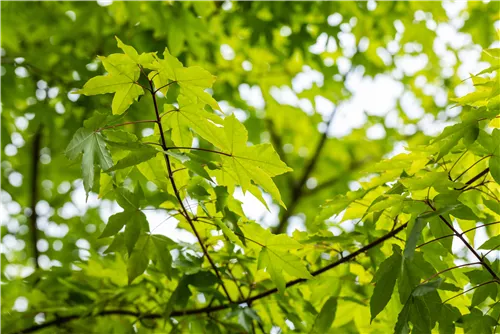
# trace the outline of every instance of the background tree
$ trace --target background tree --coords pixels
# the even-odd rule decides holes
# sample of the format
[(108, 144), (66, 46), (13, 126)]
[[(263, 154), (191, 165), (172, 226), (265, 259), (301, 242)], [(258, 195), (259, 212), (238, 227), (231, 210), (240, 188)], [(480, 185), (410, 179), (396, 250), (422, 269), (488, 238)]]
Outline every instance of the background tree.
[(370, 2), (230, 2), (2, 3), (2, 201), (6, 213), (2, 220), (2, 329), (7, 332), (266, 332), (338, 332), (493, 333), (498, 323), (499, 243), (499, 98), (498, 3)]

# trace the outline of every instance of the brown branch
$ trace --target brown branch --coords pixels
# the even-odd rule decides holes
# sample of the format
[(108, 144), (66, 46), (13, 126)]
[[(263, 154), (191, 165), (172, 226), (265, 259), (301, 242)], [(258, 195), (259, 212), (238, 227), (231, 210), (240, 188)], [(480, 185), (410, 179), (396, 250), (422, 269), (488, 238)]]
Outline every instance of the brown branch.
[[(484, 260), (470, 244), (463, 236), (462, 234), (458, 233), (458, 231), (454, 228), (452, 224), (447, 221), (442, 215), (438, 215), (439, 217), (450, 229), (464, 244), (471, 252), (481, 263), (484, 268), (488, 271), (497, 282), (498, 283), (500, 283), (500, 279), (498, 276), (489, 265), (489, 264), (484, 261)], [(428, 206), (434, 211), (436, 211), (435, 207), (429, 202), (427, 202)]]
[(298, 181), (297, 181), (292, 189), (292, 192), (290, 201), (287, 205), (287, 210), (283, 212), (279, 224), (273, 232), (277, 234), (285, 232), (286, 228), (288, 224), (288, 220), (293, 213), (300, 200), (303, 195), (303, 188), (310, 176), (319, 160), (321, 153), (328, 138), (328, 131), (330, 126), (334, 119), (334, 117), (338, 108), (336, 107), (332, 112), (326, 124), (325, 130), (322, 134), (311, 158), (304, 169)]
[(485, 169), (477, 175), (468, 181), (466, 182), (465, 186), (464, 186), (460, 188), (455, 188), (455, 190), (462, 190), (466, 188), (471, 184), (473, 183), (484, 175), (488, 173), (489, 172), (489, 168), (487, 168)]
[[(313, 277), (317, 276), (344, 263), (351, 261), (360, 255), (381, 244), (396, 235), (407, 227), (408, 221), (383, 236), (375, 240), (369, 244), (342, 258), (334, 262), (311, 273)], [(224, 304), (216, 306), (210, 306), (202, 308), (176, 311), (171, 312), (171, 317), (192, 315), (215, 312), (231, 308), (232, 304)], [(60, 325), (82, 317), (76, 314), (71, 316), (61, 317), (42, 324), (35, 325), (26, 329), (16, 332), (19, 333), (31, 333), (55, 325)], [(164, 314), (152, 314), (142, 315), (141, 313), (124, 310), (106, 310), (93, 315), (97, 317), (111, 315), (124, 315), (136, 317), (141, 317), (144, 319), (152, 319), (163, 318)], [(246, 303), (250, 305), (255, 301), (264, 298), (277, 292), (277, 288), (273, 288), (254, 296), (236, 302), (237, 304)], [(303, 278), (290, 281), (285, 286), (290, 287), (306, 281), (308, 279), (301, 279)]]
[(31, 216), (29, 217), (30, 225), (30, 235), (31, 239), (32, 255), (34, 259), (34, 264), (36, 269), (40, 268), (39, 267), (38, 261), (39, 253), (37, 247), (38, 237), (38, 233), (37, 222), (38, 216), (36, 211), (36, 207), (38, 200), (38, 191), (39, 181), (38, 181), (40, 161), (40, 151), (43, 127), (44, 126), (40, 126), (37, 130), (34, 136), (33, 141), (32, 149), (31, 182)]
[[(192, 219), (183, 202), (176, 184), (174, 178), (173, 173), (168, 154), (164, 154), (165, 162), (167, 166), (168, 174), (169, 179), (176, 197), (179, 203), (180, 207), (184, 217), (188, 222), (196, 237), (200, 245), (205, 256), (208, 260), (220, 282), (221, 285), (229, 301), (232, 302), (230, 295), (222, 280), (222, 278), (214, 262), (210, 256), (203, 242), (203, 241), (195, 227)], [(155, 92), (152, 92), (151, 94), (153, 101), (157, 123), (159, 128), (160, 135), (162, 148), (166, 151), (168, 150), (160, 118), (159, 110), (157, 104)], [(153, 82), (149, 81), (151, 87), (151, 91), (153, 91)]]

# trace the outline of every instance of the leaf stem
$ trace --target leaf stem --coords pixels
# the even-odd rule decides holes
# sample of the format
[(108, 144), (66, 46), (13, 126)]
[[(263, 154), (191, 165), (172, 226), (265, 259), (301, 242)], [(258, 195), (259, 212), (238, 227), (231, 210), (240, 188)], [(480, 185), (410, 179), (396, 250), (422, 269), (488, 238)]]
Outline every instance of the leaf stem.
[(492, 155), (488, 155), (483, 157), (474, 163), (460, 174), (460, 175), (453, 180), (454, 182), (461, 178), (461, 177), (477, 164), (483, 160), (491, 156)]
[(492, 283), (498, 283), (498, 281), (496, 280), (492, 280), (485, 282), (473, 287), (462, 292), (450, 298), (449, 298), (442, 302), (442, 304), (444, 304), (449, 301), (464, 294), (468, 292), (476, 289), (482, 286)]
[(43, 129), (41, 125), (37, 130), (33, 138), (32, 153), (31, 176), (31, 205), (30, 228), (30, 232), (32, 255), (34, 259), (34, 263), (35, 269), (39, 268), (38, 260), (39, 254), (37, 246), (38, 238), (38, 229), (37, 224), (38, 216), (36, 210), (36, 206), (38, 202), (38, 192), (40, 157), (40, 146), (41, 148), (42, 131)]
[[(153, 87), (150, 89), (152, 89), (152, 93), (155, 94), (162, 89), (171, 85), (172, 84), (176, 83), (178, 81), (173, 81), (169, 82), (169, 83), (162, 86), (153, 91)], [(150, 82), (152, 82), (151, 80)]]
[(195, 150), (208, 152), (218, 154), (227, 156), (232, 157), (232, 155), (227, 153), (209, 149), (193, 147), (179, 147), (175, 146), (177, 147), (167, 147), (166, 150), (176, 149), (181, 150), (179, 149)]
[(143, 123), (157, 123), (157, 121), (155, 120), (137, 120), (139, 121), (134, 121), (126, 122), (109, 126), (103, 127), (96, 130), (94, 131), (97, 132), (101, 132), (101, 131), (114, 128), (127, 125)]
[[(311, 273), (313, 276), (317, 276), (344, 263), (348, 262), (354, 259), (358, 256), (381, 244), (396, 235), (407, 227), (408, 221), (397, 228), (354, 252), (334, 262)], [(81, 313), (63, 317), (59, 317), (51, 321), (46, 322), (42, 324), (38, 324), (20, 331), (17, 333), (31, 333), (49, 327), (66, 323), (81, 318)], [(171, 317), (192, 315), (215, 312), (231, 308), (232, 303), (215, 306), (208, 306), (203, 308), (174, 311), (170, 314)], [(123, 315), (136, 317), (140, 317), (142, 313), (126, 310), (105, 310), (93, 315), (94, 317), (113, 315)], [(239, 304), (244, 303), (250, 304), (255, 301), (264, 298), (277, 292), (277, 288), (273, 288), (257, 295), (235, 302)], [(164, 314), (150, 314), (143, 316), (143, 319), (154, 319), (163, 318)], [(290, 281), (285, 286), (290, 287), (308, 280), (303, 278)]]
[[(500, 279), (498, 276), (489, 265), (489, 264), (484, 261), (484, 260), (463, 236), (462, 234), (458, 233), (458, 231), (454, 228), (452, 224), (450, 223), (440, 214), (439, 217), (450, 229), (464, 244), (471, 252), (481, 263), (484, 268), (488, 271), (497, 282), (498, 283), (500, 283)], [(427, 203), (430, 208), (434, 211), (436, 211), (435, 207), (428, 201)]]
[(483, 263), (479, 262), (472, 262), (474, 263), (469, 263), (455, 266), (451, 267), (436, 273), (419, 284), (421, 285), (442, 274), (449, 271), (463, 267), (474, 265), (480, 265)]
[[(421, 244), (416, 247), (417, 248), (419, 248), (436, 241), (441, 240), (446, 238), (455, 236), (455, 234), (449, 234), (431, 240)], [(488, 226), (498, 224), (500, 223), (500, 221), (496, 221), (498, 222), (494, 222), (485, 224), (478, 226), (475, 227), (462, 232), (460, 235), (463, 235), (469, 232), (479, 228)]]

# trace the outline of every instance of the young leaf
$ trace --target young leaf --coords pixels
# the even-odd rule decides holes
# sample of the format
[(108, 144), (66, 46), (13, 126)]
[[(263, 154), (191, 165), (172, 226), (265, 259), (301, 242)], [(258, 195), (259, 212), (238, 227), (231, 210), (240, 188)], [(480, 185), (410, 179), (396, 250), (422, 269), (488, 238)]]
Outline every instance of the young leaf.
[(283, 271), (295, 277), (310, 279), (312, 276), (304, 265), (299, 257), (293, 254), (288, 251), (302, 246), (299, 243), (285, 235), (276, 235), (267, 239), (260, 253), (259, 260), (259, 268), (265, 268), (270, 275), (272, 280), (276, 285), (280, 293), (284, 293), (286, 287), (286, 283), (283, 275)]
[(113, 57), (101, 58), (109, 74), (92, 78), (86, 83), (82, 89), (75, 92), (88, 96), (93, 95), (111, 93), (115, 93), (112, 104), (112, 110), (113, 114), (121, 114), (126, 111), (129, 107), (140, 95), (144, 94), (144, 90), (137, 84), (140, 74), (139, 70), (131, 60), (127, 57), (119, 57), (125, 55), (117, 55)]

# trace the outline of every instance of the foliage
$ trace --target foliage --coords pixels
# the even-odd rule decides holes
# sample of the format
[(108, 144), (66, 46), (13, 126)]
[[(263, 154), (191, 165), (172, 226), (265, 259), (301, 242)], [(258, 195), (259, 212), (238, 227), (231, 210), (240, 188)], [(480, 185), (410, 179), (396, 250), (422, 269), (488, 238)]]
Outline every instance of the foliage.
[[(2, 77), (3, 201), (10, 214), (2, 229), (2, 328), (6, 333), (52, 332), (226, 333), (285, 332), (334, 333), (494, 333), (499, 323), (500, 169), (500, 49), (494, 43), (493, 21), (498, 19), (495, 3), (468, 3), (459, 28), (483, 47), (481, 58), (488, 67), (468, 77), (475, 89), (465, 94), (453, 94), (461, 84), (459, 61), (450, 68), (433, 49), (440, 39), (434, 24), (449, 24), (451, 14), (440, 3), (394, 2), (244, 2), (238, 3), (184, 2), (162, 3), (117, 2), (103, 9), (92, 3), (2, 3), (2, 11), (13, 14), (2, 21)], [(390, 116), (366, 112), (363, 124), (343, 134), (332, 135), (331, 129), (346, 120), (342, 113), (356, 95), (351, 79), (372, 77), (393, 75), (406, 92), (419, 100), (427, 116), (447, 121), (435, 136), (429, 136), (421, 117), (412, 117), (401, 97)], [(425, 55), (428, 64), (414, 74), (400, 65), (401, 59), (418, 55)], [(372, 140), (368, 134), (375, 124), (382, 125), (386, 136)], [(262, 104), (243, 95), (244, 87), (260, 92)], [(428, 90), (439, 85), (435, 90), (451, 97), (444, 104)], [(469, 47), (449, 45), (445, 47), (454, 57)], [(314, 73), (322, 74), (322, 80), (296, 86)], [(270, 212), (264, 219), (255, 216), (258, 204)], [(55, 27), (35, 20), (60, 19)], [(260, 202), (247, 209), (251, 196)], [(292, 93), (275, 93), (292, 85)], [(393, 149), (404, 140), (404, 152)], [(389, 127), (391, 119), (397, 119), (400, 125)], [(300, 219), (301, 230), (292, 227)], [(342, 14), (337, 24), (333, 13)]]

